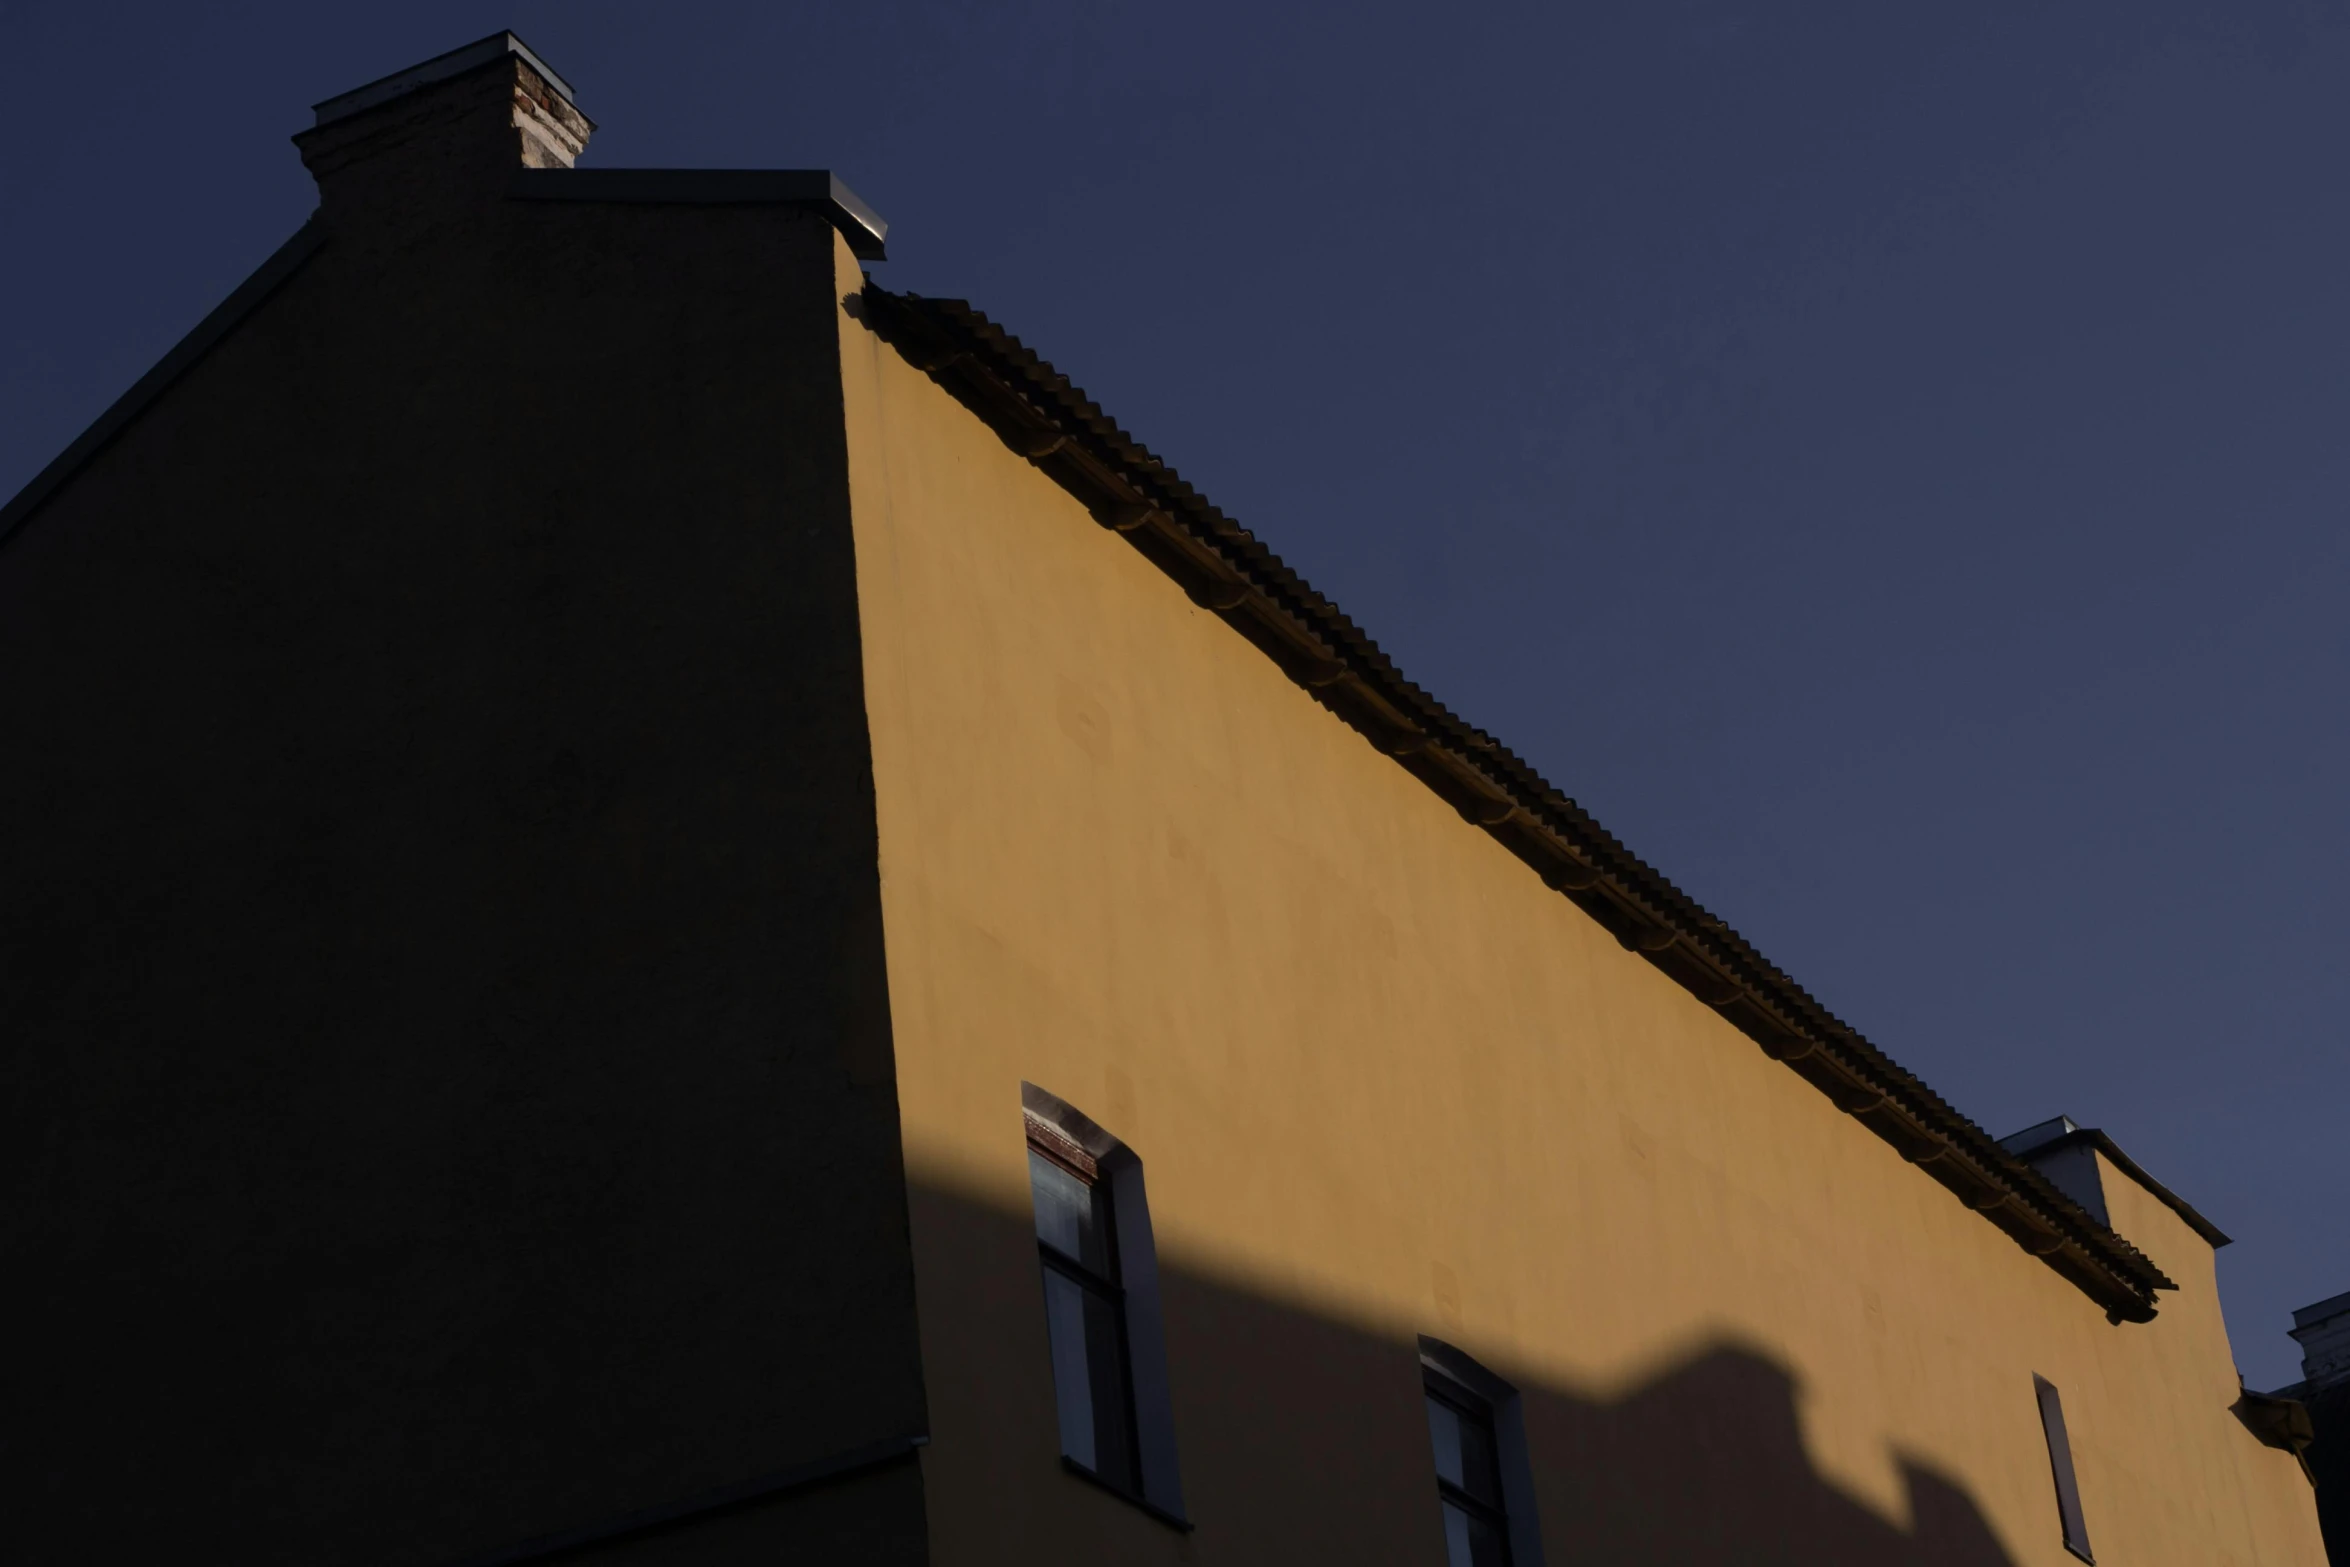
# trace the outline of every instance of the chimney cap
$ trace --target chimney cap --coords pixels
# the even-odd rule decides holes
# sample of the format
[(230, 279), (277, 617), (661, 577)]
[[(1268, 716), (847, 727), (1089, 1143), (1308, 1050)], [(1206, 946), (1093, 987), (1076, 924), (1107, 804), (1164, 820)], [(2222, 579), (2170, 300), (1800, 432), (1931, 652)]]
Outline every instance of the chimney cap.
[(2060, 1115), (1998, 1140), (2002, 1149), (2019, 1158), (2025, 1158), (2049, 1144), (2078, 1132), (2080, 1127), (2067, 1116)]
[(577, 108), (570, 85), (511, 31), (502, 31), (315, 104), (316, 126), (325, 125), (507, 57), (519, 57), (568, 103)]

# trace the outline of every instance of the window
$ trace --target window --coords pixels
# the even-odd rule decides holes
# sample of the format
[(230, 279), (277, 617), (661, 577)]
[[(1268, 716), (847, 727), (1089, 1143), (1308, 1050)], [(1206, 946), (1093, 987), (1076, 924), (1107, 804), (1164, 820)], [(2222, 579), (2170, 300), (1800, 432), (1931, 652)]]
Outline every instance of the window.
[(1032, 1136), (1029, 1163), (1043, 1277), (1063, 1455), (1124, 1490), (1140, 1491), (1123, 1292), (1118, 1281), (1114, 1213), (1094, 1168), (1076, 1168)]
[(1420, 1338), (1423, 1393), (1436, 1473), (1436, 1487), (1449, 1567), (1542, 1567), (1542, 1554), (1520, 1398), (1513, 1387), (1468, 1356), (1436, 1339)]
[(1433, 1370), (1424, 1372), (1428, 1416), (1450, 1567), (1508, 1567), (1507, 1524), (1493, 1420), (1484, 1402)]
[(1186, 1530), (1177, 1473), (1155, 1261), (1141, 1162), (1128, 1148), (1062, 1100), (1023, 1084), (1023, 1108), (1053, 1386), (1064, 1465)]
[(2068, 1551), (2086, 1562), (2094, 1562), (2086, 1530), (2060, 1397), (2055, 1385), (2035, 1375), (2034, 1381), (2045, 1439), (2051, 1461), (2064, 1544)]

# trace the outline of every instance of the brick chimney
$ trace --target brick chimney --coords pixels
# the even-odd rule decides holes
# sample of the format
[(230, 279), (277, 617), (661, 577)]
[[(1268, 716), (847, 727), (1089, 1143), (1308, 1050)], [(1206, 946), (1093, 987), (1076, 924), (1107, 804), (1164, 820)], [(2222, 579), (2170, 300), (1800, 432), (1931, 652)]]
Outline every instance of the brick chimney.
[(595, 127), (574, 106), (569, 86), (511, 32), (502, 32), (317, 104), (315, 126), (293, 138), (319, 186), (322, 218), (327, 224), (427, 222), (502, 197), (518, 169), (570, 168)]

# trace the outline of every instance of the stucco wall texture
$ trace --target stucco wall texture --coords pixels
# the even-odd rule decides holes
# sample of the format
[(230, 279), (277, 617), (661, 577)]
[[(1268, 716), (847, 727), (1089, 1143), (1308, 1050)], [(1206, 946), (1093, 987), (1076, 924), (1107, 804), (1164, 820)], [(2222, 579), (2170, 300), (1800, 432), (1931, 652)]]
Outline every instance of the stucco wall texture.
[[(794, 208), (665, 209), (512, 202), (476, 146), (478, 78), (379, 116), (375, 156), (412, 162), (406, 177), (324, 185), (319, 251), (0, 549), (0, 1192), (11, 1350), (0, 1367), (0, 1489), (18, 1562), (446, 1563), (707, 1492), (924, 1426), (887, 1035), (827, 223)], [(858, 1483), (913, 1533), (851, 1560), (920, 1551), (919, 1479), (909, 1466)], [(765, 1529), (763, 1551), (831, 1536), (829, 1501)], [(709, 1533), (612, 1559), (733, 1560)]]
[[(1551, 1560), (2065, 1562), (2033, 1375), (2060, 1387), (2100, 1563), (2322, 1563), (2307, 1485), (2289, 1455), (2262, 1447), (2228, 1412), (2238, 1393), (2206, 1242), (2110, 1169), (2116, 1227), (2182, 1283), (2153, 1324), (2122, 1326), (1595, 924), (1331, 714), (858, 322), (844, 251), (842, 367), (891, 1002), (933, 1441), (923, 1460), (938, 1562), (1084, 1559), (1437, 1563), (1442, 1553), (1413, 1344), (1428, 1332), (1474, 1354), (1521, 1386)], [(1145, 1164), (1167, 1295), (1170, 1370), (1193, 1536), (1185, 1537), (1059, 1472), (1018, 1115), (1023, 1079), (1061, 1095), (1133, 1147)]]

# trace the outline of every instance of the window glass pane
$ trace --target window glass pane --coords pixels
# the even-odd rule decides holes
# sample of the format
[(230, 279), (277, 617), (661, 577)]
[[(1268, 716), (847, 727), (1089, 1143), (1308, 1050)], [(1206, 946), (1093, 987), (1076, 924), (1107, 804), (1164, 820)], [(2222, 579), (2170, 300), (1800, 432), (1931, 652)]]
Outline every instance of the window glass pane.
[(1095, 1459), (1091, 1467), (1104, 1478), (1132, 1489), (1139, 1489), (1139, 1479), (1132, 1441), (1124, 1340), (1116, 1302), (1088, 1292), (1085, 1306), (1088, 1377), (1092, 1395)]
[(1097, 1468), (1095, 1432), (1085, 1333), (1085, 1292), (1072, 1280), (1049, 1268), (1043, 1269), (1053, 1374), (1063, 1454), (1089, 1468)]
[(1506, 1545), (1499, 1530), (1491, 1523), (1448, 1501), (1443, 1504), (1448, 1567), (1507, 1567)]
[(1449, 1404), (1430, 1396), (1426, 1401), (1437, 1472), (1440, 1478), (1462, 1488), (1467, 1488), (1463, 1480), (1459, 1414)]
[(1106, 1280), (1114, 1277), (1109, 1255), (1108, 1228), (1101, 1187), (1083, 1180), (1031, 1148), (1029, 1160), (1038, 1239)]
[(1116, 1302), (1092, 1291), (1054, 1267), (1043, 1268), (1055, 1392), (1064, 1455), (1106, 1479), (1132, 1489), (1138, 1484), (1132, 1440), (1124, 1346)]
[(1488, 1421), (1464, 1416), (1459, 1422), (1461, 1439), (1461, 1465), (1464, 1477), (1458, 1484), (1474, 1498), (1497, 1508), (1501, 1505), (1497, 1457), (1492, 1429)]
[(1439, 1477), (1481, 1502), (1498, 1509), (1502, 1504), (1494, 1439), (1490, 1422), (1456, 1407), (1448, 1401), (1432, 1395), (1427, 1399), (1432, 1440)]

